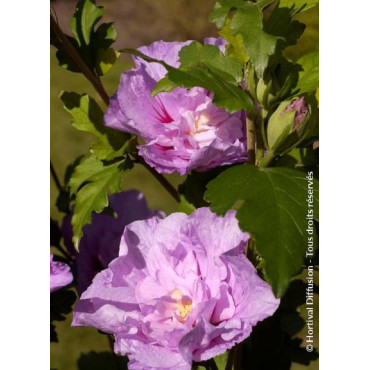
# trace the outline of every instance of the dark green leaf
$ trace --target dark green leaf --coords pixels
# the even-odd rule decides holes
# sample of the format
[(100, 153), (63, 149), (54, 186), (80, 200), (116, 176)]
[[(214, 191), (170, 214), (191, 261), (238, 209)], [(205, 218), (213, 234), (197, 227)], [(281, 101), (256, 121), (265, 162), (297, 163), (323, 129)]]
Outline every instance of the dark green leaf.
[(193, 171), (188, 175), (186, 179), (179, 187), (179, 192), (185, 199), (189, 203), (195, 208), (203, 207), (207, 207), (209, 205), (204, 199), (204, 194), (206, 190), (207, 183), (217, 177), (221, 172), (225, 170), (225, 167), (219, 167), (203, 172)]
[(301, 65), (303, 69), (299, 75), (299, 80), (296, 88), (299, 89), (298, 93), (300, 94), (307, 93), (312, 91), (316, 91), (319, 86), (319, 52), (314, 52), (304, 56), (296, 62)]
[(95, 100), (85, 94), (81, 95), (73, 92), (61, 92), (60, 97), (64, 104), (64, 107), (71, 115), (73, 119), (72, 124), (75, 128), (81, 131), (88, 132), (92, 134), (100, 140), (92, 144), (91, 151), (97, 159), (106, 160), (111, 160), (122, 155), (126, 147), (125, 145), (131, 137), (131, 135), (119, 131), (113, 130), (103, 125), (103, 112)]
[(267, 33), (263, 30), (263, 14), (261, 9), (255, 4), (249, 2), (245, 2), (243, 8), (239, 8), (231, 20), (230, 27), (234, 32), (236, 34), (240, 34), (243, 38), (246, 54), (249, 55), (253, 66), (258, 76), (262, 77), (264, 71), (268, 64), (269, 56), (274, 54), (278, 38), (277, 37)]
[[(230, 209), (237, 208), (237, 216), (241, 229), (251, 233), (255, 237), (257, 250), (265, 261), (265, 272), (271, 283), (275, 294), (280, 297), (286, 289), (292, 276), (300, 271), (307, 246), (307, 222), (306, 217), (308, 210), (307, 200), (308, 194), (308, 181), (306, 174), (289, 169), (281, 168), (271, 168), (261, 169), (248, 164), (233, 167), (225, 171), (219, 176), (208, 184), (205, 199), (211, 203), (211, 209), (218, 214), (223, 214)], [(314, 191), (314, 216), (318, 218), (318, 184), (317, 180), (312, 180)]]
[(277, 50), (282, 50), (288, 46), (296, 44), (297, 40), (301, 37), (306, 27), (304, 24), (296, 20), (292, 21), (292, 16), (290, 11), (288, 8), (284, 8), (276, 7), (268, 19), (265, 24), (265, 30), (266, 32), (279, 38), (277, 46)]
[(159, 81), (156, 88), (153, 90), (154, 94), (170, 91), (169, 88), (179, 87), (188, 88), (192, 88), (196, 86), (202, 87), (214, 93), (213, 101), (218, 106), (231, 112), (243, 110), (250, 111), (254, 110), (253, 102), (249, 95), (235, 83), (231, 83), (234, 77), (215, 67), (199, 62), (197, 66), (184, 69), (177, 69), (168, 65), (164, 62), (147, 56), (140, 52), (134, 49), (124, 49), (121, 51), (140, 57), (149, 62), (154, 62), (163, 65), (168, 71), (164, 82)]
[(76, 168), (69, 183), (72, 193), (76, 193), (74, 212), (72, 219), (73, 232), (74, 234), (73, 241), (77, 248), (82, 235), (82, 230), (85, 225), (91, 222), (91, 212), (101, 213), (108, 205), (108, 194), (116, 193), (121, 191), (121, 184), (122, 172), (131, 168), (132, 166), (131, 162), (127, 159), (124, 161), (120, 161), (105, 165), (100, 161), (93, 157), (89, 157), (78, 166)]
[(226, 19), (230, 11), (230, 10), (244, 7), (245, 6), (245, 2), (241, 0), (220, 0), (216, 2), (216, 3), (209, 16), (209, 20), (211, 23), (215, 23), (215, 25), (219, 28), (223, 27)]
[(234, 59), (225, 56), (220, 50), (218, 46), (212, 45), (205, 45), (198, 42), (194, 42), (189, 45), (182, 48), (179, 53), (181, 68), (186, 69), (193, 67), (195, 67), (200, 64), (203, 64), (209, 67), (215, 67), (226, 81), (239, 84), (243, 81), (243, 64), (238, 62)]
[(73, 16), (70, 22), (70, 26), (72, 30), (74, 35), (80, 46), (85, 45), (89, 45), (90, 43), (91, 34), (97, 22), (101, 19), (104, 14), (104, 8), (96, 5), (94, 0), (80, 0), (77, 5), (75, 14)]

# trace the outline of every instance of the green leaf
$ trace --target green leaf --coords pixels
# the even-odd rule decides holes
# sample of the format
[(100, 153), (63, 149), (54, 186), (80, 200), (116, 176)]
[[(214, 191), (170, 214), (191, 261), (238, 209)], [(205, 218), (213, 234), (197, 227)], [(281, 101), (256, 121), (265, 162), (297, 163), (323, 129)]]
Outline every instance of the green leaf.
[(307, 93), (312, 91), (316, 91), (319, 86), (319, 52), (314, 52), (304, 56), (296, 62), (301, 65), (303, 69), (299, 74), (299, 80), (297, 84), (296, 88), (299, 89), (299, 94)]
[(226, 369), (227, 359), (228, 359), (229, 351), (226, 351), (226, 352), (220, 355), (214, 357), (214, 360), (216, 364), (218, 369)]
[(291, 13), (293, 14), (297, 14), (299, 13), (307, 10), (318, 5), (319, 5), (319, 0), (280, 0), (279, 7), (281, 8), (285, 7), (291, 9)]
[(239, 8), (244, 6), (245, 2), (241, 0), (219, 0), (221, 1), (217, 1), (209, 16), (209, 20), (211, 23), (215, 23), (216, 27), (220, 28), (224, 26), (227, 17), (230, 11), (230, 10)]
[(105, 75), (112, 67), (118, 58), (120, 53), (112, 48), (111, 45), (115, 42), (117, 33), (112, 22), (110, 23), (105, 23), (100, 25), (97, 29), (93, 36), (92, 43), (92, 48), (94, 52), (95, 56), (95, 68), (98, 75), (101, 76)]
[[(187, 69), (198, 65), (203, 64), (209, 67), (213, 67), (220, 71), (220, 75), (230, 82), (240, 84), (243, 79), (243, 63), (240, 63), (234, 59), (228, 57), (221, 52), (218, 46), (212, 45), (205, 45), (195, 41), (181, 49), (179, 53), (179, 58), (182, 69)], [(234, 78), (230, 78), (231, 75)]]
[(97, 55), (97, 65), (96, 69), (99, 76), (102, 76), (106, 74), (113, 66), (120, 54), (117, 50), (116, 52), (113, 48), (109, 48), (105, 50), (103, 49), (99, 49)]
[(245, 2), (243, 8), (239, 8), (231, 20), (230, 27), (234, 32), (234, 34), (241, 34), (243, 39), (246, 53), (250, 58), (252, 64), (258, 76), (262, 77), (264, 71), (268, 64), (269, 56), (274, 54), (278, 38), (265, 32), (263, 29), (263, 15), (262, 11), (257, 4)]
[(306, 27), (306, 25), (296, 20), (292, 20), (291, 9), (285, 8), (276, 7), (265, 23), (264, 29), (267, 33), (279, 38), (277, 45), (277, 50), (282, 50), (289, 46), (296, 44), (298, 39), (301, 37)]
[(230, 19), (227, 17), (224, 27), (219, 31), (219, 35), (225, 39), (229, 43), (225, 46), (226, 50), (226, 54), (236, 60), (241, 64), (245, 64), (250, 58), (249, 56), (245, 54), (245, 50), (242, 36), (240, 34), (234, 35), (233, 31), (230, 28)]
[(96, 5), (94, 0), (80, 0), (77, 5), (76, 10), (70, 22), (70, 26), (74, 35), (80, 46), (85, 45), (89, 45), (92, 32), (97, 22), (101, 19), (104, 14), (104, 8)]
[(177, 69), (169, 65), (162, 61), (149, 57), (142, 53), (134, 49), (124, 49), (121, 51), (140, 57), (146, 61), (158, 63), (164, 66), (168, 72), (165, 77), (165, 81), (160, 80), (152, 93), (157, 94), (163, 92), (168, 92), (175, 87), (192, 88), (197, 86), (202, 87), (214, 93), (213, 102), (219, 107), (227, 110), (232, 113), (242, 110), (250, 111), (254, 110), (253, 101), (249, 95), (237, 85), (234, 77), (226, 72), (219, 69), (213, 66), (204, 64), (203, 62), (198, 62), (197, 66)]
[(188, 215), (192, 214), (196, 209), (191, 203), (187, 201), (184, 195), (180, 195), (180, 202), (178, 210), (180, 212), (186, 213)]
[(220, 173), (226, 169), (225, 167), (217, 167), (206, 171), (201, 172), (197, 171), (193, 171), (188, 175), (183, 183), (179, 185), (179, 189), (180, 196), (183, 196), (185, 201), (192, 205), (195, 208), (206, 207), (210, 205), (204, 200), (204, 194), (206, 190), (207, 183), (217, 177)]
[(64, 108), (72, 115), (72, 125), (78, 130), (91, 133), (99, 140), (91, 145), (91, 151), (97, 159), (106, 160), (111, 160), (122, 155), (131, 136), (129, 134), (113, 130), (103, 125), (103, 112), (94, 99), (85, 94), (80, 95), (74, 92), (61, 92), (60, 97), (64, 104)]
[[(300, 271), (304, 258), (307, 245), (307, 222), (306, 218), (308, 211), (308, 180), (305, 173), (284, 168), (258, 168), (249, 164), (232, 167), (225, 171), (219, 176), (208, 184), (205, 199), (211, 203), (211, 210), (222, 215), (229, 209), (237, 209), (237, 216), (241, 229), (250, 233), (254, 236), (256, 249), (265, 261), (265, 272), (272, 285), (273, 290), (278, 297), (282, 296), (289, 284), (291, 277)], [(314, 201), (313, 205), (314, 217), (318, 220), (318, 182), (311, 179), (314, 190)]]
[(152, 91), (151, 95), (154, 96), (159, 93), (164, 92), (170, 92), (178, 86), (175, 82), (171, 81), (166, 75), (165, 77), (158, 81), (155, 87)]
[(122, 172), (132, 168), (132, 164), (128, 159), (105, 165), (94, 157), (89, 157), (77, 166), (69, 182), (71, 192), (76, 194), (74, 213), (72, 218), (73, 234), (74, 232), (73, 241), (77, 249), (82, 235), (82, 230), (85, 225), (91, 222), (91, 212), (101, 213), (108, 205), (108, 194), (116, 193), (121, 191), (121, 184)]
[[(88, 67), (99, 76), (106, 74), (112, 67), (119, 55), (119, 52), (115, 51), (111, 46), (114, 42), (116, 38), (116, 31), (112, 22), (100, 24), (95, 31), (94, 29), (96, 24), (102, 17), (104, 13), (104, 9), (95, 5), (95, 1), (91, 0), (82, 0), (77, 3), (76, 10), (70, 22), (70, 24), (74, 37), (66, 36), (86, 65)], [(59, 41), (56, 35), (52, 34), (51, 41), (54, 46), (58, 49), (56, 55), (61, 66), (73, 72), (81, 72), (71, 59), (63, 46)]]

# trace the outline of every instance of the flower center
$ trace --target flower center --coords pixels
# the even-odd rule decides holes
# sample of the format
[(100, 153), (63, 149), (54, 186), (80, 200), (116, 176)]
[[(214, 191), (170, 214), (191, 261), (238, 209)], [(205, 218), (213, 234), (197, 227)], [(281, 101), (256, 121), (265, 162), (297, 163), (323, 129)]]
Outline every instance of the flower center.
[(171, 293), (171, 298), (177, 301), (175, 305), (176, 309), (176, 312), (180, 322), (184, 323), (185, 322), (188, 315), (191, 312), (192, 308), (192, 301), (189, 297), (183, 296), (182, 292), (178, 289), (176, 289)]
[(197, 131), (202, 131), (201, 125), (202, 126), (206, 125), (209, 121), (209, 116), (206, 114), (201, 114), (199, 118), (195, 121), (195, 127)]

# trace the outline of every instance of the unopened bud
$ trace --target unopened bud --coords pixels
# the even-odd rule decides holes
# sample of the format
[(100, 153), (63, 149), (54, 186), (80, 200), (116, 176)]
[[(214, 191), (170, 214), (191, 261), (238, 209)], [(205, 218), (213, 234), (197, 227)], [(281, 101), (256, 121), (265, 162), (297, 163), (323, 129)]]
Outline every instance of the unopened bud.
[(282, 151), (286, 149), (302, 138), (304, 134), (306, 123), (309, 116), (309, 110), (306, 104), (304, 97), (291, 101), (286, 101), (282, 102), (274, 113), (270, 117), (267, 128), (267, 138), (270, 149), (276, 152)]

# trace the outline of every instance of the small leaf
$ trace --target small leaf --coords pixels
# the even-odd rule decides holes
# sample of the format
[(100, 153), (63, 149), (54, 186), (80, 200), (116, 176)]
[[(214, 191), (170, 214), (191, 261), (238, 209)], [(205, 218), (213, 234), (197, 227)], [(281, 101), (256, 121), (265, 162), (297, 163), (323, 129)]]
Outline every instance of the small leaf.
[(92, 144), (91, 151), (97, 159), (106, 160), (111, 160), (122, 155), (131, 136), (131, 135), (119, 131), (113, 130), (103, 125), (103, 112), (95, 100), (85, 94), (81, 95), (74, 92), (61, 92), (60, 97), (64, 104), (64, 108), (72, 115), (72, 125), (77, 129), (81, 131), (88, 132), (92, 134), (100, 140)]
[(90, 40), (91, 34), (96, 23), (101, 19), (104, 14), (104, 8), (96, 5), (94, 0), (80, 0), (77, 5), (75, 13), (72, 18), (70, 22), (70, 26), (77, 41), (80, 46), (85, 45), (90, 45)]
[(304, 258), (307, 245), (307, 221), (306, 217), (308, 212), (308, 184), (313, 185), (313, 217), (318, 218), (318, 182), (314, 179), (308, 180), (305, 173), (284, 168), (267, 168), (263, 169), (247, 164), (233, 167), (225, 171), (219, 176), (208, 184), (204, 199), (211, 203), (211, 210), (219, 214), (223, 214), (230, 209), (237, 208), (237, 216), (241, 229), (251, 233), (255, 238), (257, 250), (265, 262), (265, 272), (271, 283), (274, 291), (277, 296), (281, 297), (288, 286), (291, 278), (300, 271)]
[(111, 164), (105, 165), (100, 161), (93, 157), (89, 157), (79, 165), (76, 168), (72, 176), (69, 184), (72, 192), (76, 194), (74, 213), (72, 219), (72, 223), (74, 235), (73, 240), (77, 248), (82, 235), (82, 230), (85, 225), (91, 222), (91, 212), (101, 213), (108, 205), (108, 194), (116, 193), (121, 191), (121, 184), (122, 172), (129, 169), (133, 166), (129, 160), (115, 162)]

